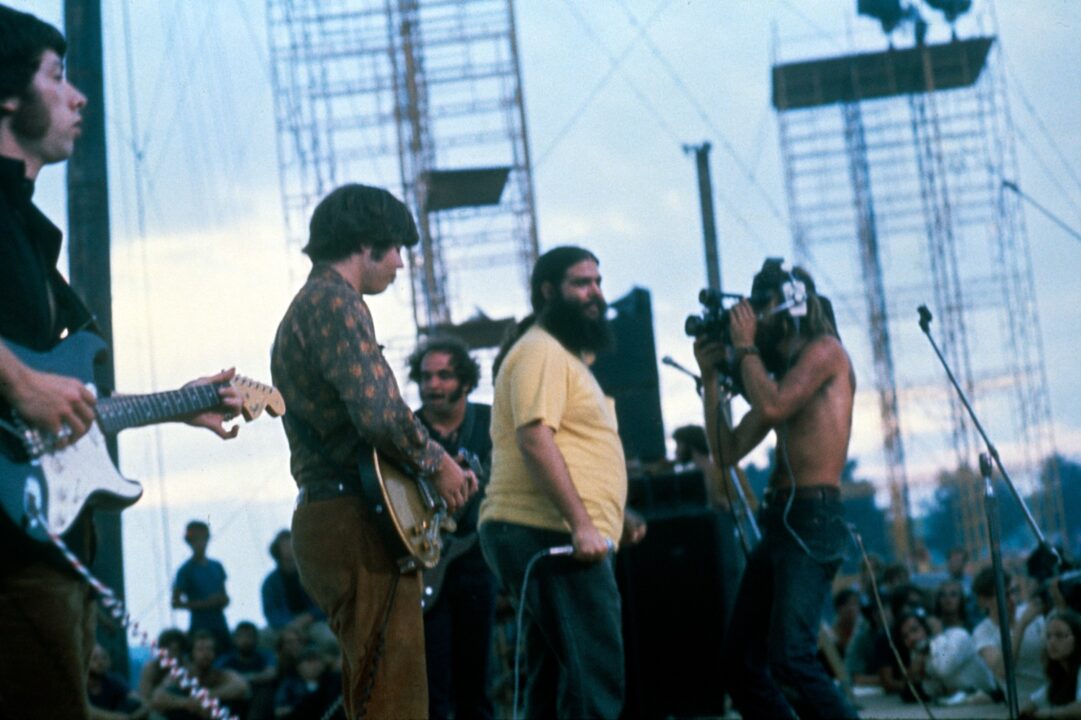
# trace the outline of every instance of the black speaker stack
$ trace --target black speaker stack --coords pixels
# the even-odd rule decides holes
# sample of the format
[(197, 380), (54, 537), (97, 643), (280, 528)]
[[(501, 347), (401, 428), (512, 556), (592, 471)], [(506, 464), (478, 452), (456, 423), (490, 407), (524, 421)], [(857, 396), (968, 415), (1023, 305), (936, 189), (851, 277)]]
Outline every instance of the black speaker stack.
[(647, 536), (639, 545), (622, 549), (617, 559), (617, 576), (622, 596), (627, 688), (627, 699), (623, 716), (626, 720), (680, 716), (719, 716), (725, 713), (725, 687), (720, 670), (722, 646), (727, 618), (743, 562), (730, 514), (706, 507), (702, 476), (698, 471), (632, 481), (629, 504), (644, 516), (648, 524)]

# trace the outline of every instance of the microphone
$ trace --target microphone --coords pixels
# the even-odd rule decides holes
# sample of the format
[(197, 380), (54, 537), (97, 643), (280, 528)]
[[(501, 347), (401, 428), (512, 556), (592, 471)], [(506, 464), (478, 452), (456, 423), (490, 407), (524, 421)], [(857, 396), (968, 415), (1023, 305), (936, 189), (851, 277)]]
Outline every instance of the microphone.
[[(560, 546), (554, 546), (547, 549), (546, 554), (548, 556), (564, 556), (573, 555), (575, 549), (573, 545), (562, 545)], [(615, 550), (615, 545), (613, 539), (605, 537), (607, 548), (609, 553), (613, 553)]]
[(929, 326), (932, 320), (932, 314), (925, 304), (918, 307), (919, 321), (919, 326), (923, 332), (928, 333), (929, 331)]
[(662, 363), (678, 370), (693, 378), (696, 382), (700, 383), (701, 379), (699, 376), (680, 364), (669, 355), (667, 355), (662, 358)]

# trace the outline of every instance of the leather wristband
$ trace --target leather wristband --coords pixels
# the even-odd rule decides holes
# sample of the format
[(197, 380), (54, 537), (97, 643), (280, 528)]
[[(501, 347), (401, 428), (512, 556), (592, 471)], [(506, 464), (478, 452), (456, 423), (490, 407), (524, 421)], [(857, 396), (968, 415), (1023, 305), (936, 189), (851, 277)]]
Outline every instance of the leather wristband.
[(758, 348), (752, 344), (748, 346), (739, 346), (735, 347), (736, 359), (735, 363), (737, 370), (741, 367), (743, 360), (749, 355), (758, 355), (759, 353)]

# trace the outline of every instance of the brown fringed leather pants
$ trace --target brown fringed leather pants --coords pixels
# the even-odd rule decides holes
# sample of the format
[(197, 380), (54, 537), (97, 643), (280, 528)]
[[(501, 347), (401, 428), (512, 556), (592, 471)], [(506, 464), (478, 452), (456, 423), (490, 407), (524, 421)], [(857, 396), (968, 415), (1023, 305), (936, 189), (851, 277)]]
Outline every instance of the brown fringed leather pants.
[[(420, 576), (414, 573), (399, 577), (389, 616), (385, 615), (392, 588), (399, 573), (359, 496), (343, 496), (304, 504), (295, 511), (292, 522), (292, 542), (303, 587), (328, 617), (328, 623), (341, 644), (344, 703), (347, 718), (363, 717), (371, 719), (427, 719), (428, 703)], [(373, 653), (384, 618), (388, 617), (383, 653)], [(370, 681), (372, 661), (377, 665), (373, 685)]]

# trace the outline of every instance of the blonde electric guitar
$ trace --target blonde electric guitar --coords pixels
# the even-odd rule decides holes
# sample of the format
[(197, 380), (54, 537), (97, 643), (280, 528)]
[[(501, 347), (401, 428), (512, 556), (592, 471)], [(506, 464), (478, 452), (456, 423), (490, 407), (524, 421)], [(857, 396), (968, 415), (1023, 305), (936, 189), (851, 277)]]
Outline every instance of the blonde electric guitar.
[(446, 529), (453, 532), (454, 524), (448, 514), (446, 504), (427, 480), (408, 471), (372, 449), (370, 453), (363, 453), (358, 464), (362, 496), (375, 513), (379, 531), (402, 573), (434, 568), (439, 561), (443, 545), (441, 530)]

